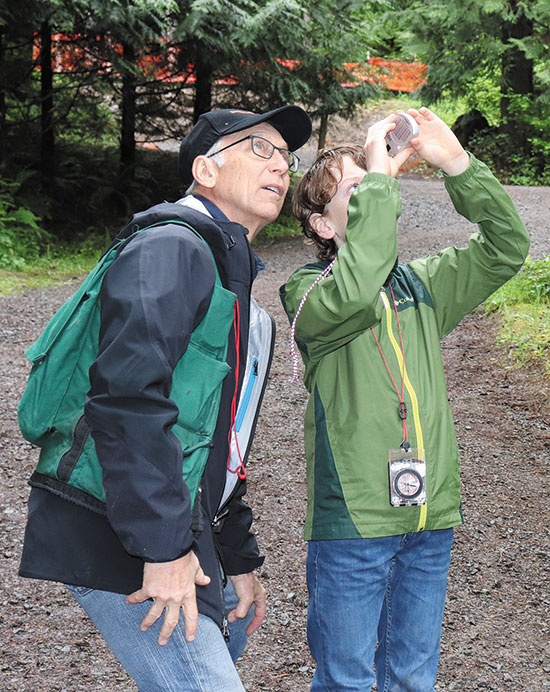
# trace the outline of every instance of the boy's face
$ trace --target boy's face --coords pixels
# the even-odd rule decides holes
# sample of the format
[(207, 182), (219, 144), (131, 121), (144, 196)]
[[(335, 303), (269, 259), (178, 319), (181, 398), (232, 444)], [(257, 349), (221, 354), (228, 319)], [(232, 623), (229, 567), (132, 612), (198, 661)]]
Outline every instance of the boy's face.
[(343, 156), (342, 161), (342, 176), (334, 196), (326, 206), (322, 214), (315, 214), (311, 216), (310, 222), (312, 227), (319, 236), (326, 239), (333, 239), (338, 249), (344, 244), (346, 236), (346, 229), (348, 221), (348, 205), (351, 195), (366, 174), (365, 170), (356, 164), (350, 156)]

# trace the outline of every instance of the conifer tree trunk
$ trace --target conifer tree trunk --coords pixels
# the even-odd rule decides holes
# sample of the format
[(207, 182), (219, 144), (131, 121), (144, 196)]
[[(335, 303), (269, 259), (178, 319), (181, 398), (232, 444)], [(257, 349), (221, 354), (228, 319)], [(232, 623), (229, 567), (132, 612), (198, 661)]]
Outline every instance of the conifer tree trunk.
[[(6, 159), (6, 98), (3, 80), (0, 80), (0, 171), (2, 171), (5, 165)], [(0, 27), (0, 74), (4, 73), (5, 68), (4, 59), (5, 31), (4, 27)]]
[(40, 169), (43, 186), (48, 189), (52, 187), (55, 170), (55, 147), (54, 114), (53, 79), (51, 29), (48, 21), (44, 21), (41, 26), (40, 34), (41, 42), (40, 60), (41, 74), (41, 136), (40, 159)]
[(328, 118), (329, 118), (328, 114), (324, 114), (321, 116), (320, 123), (318, 139), (318, 148), (319, 150), (325, 147), (328, 128)]
[(528, 132), (525, 123), (519, 122), (512, 105), (514, 96), (520, 94), (533, 94), (533, 61), (527, 58), (523, 52), (516, 46), (510, 43), (510, 39), (521, 39), (533, 34), (533, 22), (522, 13), (518, 15), (518, 0), (511, 0), (510, 5), (516, 16), (515, 21), (504, 23), (502, 34), (503, 43), (510, 46), (503, 56), (502, 65), (502, 95), (500, 105), (503, 130), (523, 148), (527, 145)]
[[(136, 115), (136, 77), (132, 69), (125, 66), (122, 77), (122, 117), (121, 128), (120, 159), (121, 173), (130, 180), (134, 179), (136, 150), (135, 137)], [(133, 46), (125, 43), (123, 46), (123, 56), (125, 65), (135, 65), (135, 51)]]
[(200, 115), (211, 110), (212, 106), (212, 96), (213, 76), (211, 62), (207, 53), (202, 45), (198, 44), (196, 49), (195, 68), (196, 81), (193, 122), (197, 121)]

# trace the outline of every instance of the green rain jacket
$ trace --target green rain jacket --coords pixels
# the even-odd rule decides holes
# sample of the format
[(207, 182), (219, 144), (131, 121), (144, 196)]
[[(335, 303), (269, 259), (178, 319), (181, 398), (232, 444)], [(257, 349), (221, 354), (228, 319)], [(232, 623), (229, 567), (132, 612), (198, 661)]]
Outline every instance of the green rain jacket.
[[(483, 163), (472, 157), (468, 170), (444, 181), (457, 212), (480, 227), (464, 250), (450, 247), (437, 255), (398, 265), (396, 225), (401, 209), (398, 181), (380, 173), (367, 174), (350, 200), (346, 240), (329, 275), (311, 290), (296, 321), (296, 338), (305, 366), (304, 382), (310, 394), (305, 420), (305, 440), (308, 482), (308, 507), (305, 528), (306, 540), (342, 539), (396, 535), (428, 529), (446, 529), (462, 523), (460, 500), (459, 455), (441, 359), (440, 341), (470, 312), (519, 270), (529, 250), (529, 237), (507, 193)], [(399, 414), (399, 399), (370, 327), (375, 333), (400, 394), (403, 363), (399, 331), (390, 286), (393, 290), (405, 355), (404, 398), (407, 410), (408, 439), (412, 447), (424, 450), (427, 478), (427, 501), (425, 505), (393, 507), (390, 503), (388, 472), (389, 449), (398, 449), (403, 439), (403, 424)], [(326, 264), (316, 263), (298, 269), (279, 293), (291, 322), (302, 298)]]

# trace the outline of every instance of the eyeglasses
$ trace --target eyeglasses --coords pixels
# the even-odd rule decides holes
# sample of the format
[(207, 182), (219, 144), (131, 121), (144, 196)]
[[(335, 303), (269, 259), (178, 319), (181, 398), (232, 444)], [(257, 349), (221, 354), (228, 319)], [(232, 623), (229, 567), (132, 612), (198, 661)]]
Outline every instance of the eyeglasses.
[(254, 154), (263, 159), (271, 159), (276, 149), (281, 155), (287, 165), (290, 172), (296, 172), (299, 164), (299, 158), (294, 153), (287, 149), (278, 147), (265, 138), (253, 135), (249, 135), (208, 155), (208, 159), (246, 140), (251, 140), (252, 150)]

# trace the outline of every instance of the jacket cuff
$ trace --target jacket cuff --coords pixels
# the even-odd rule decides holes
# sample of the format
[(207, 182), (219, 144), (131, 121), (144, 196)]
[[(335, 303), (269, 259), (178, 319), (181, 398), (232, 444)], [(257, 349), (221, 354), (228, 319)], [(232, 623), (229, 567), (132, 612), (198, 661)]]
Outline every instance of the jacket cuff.
[(446, 188), (449, 190), (454, 187), (458, 187), (470, 181), (477, 173), (482, 166), (484, 166), (474, 155), (469, 152), (467, 152), (470, 158), (470, 163), (467, 169), (461, 173), (455, 176), (448, 175), (442, 171)]
[(174, 561), (183, 557), (196, 548), (196, 541), (193, 541), (189, 546), (182, 550), (180, 554), (176, 555), (175, 557), (171, 557), (166, 559), (153, 559), (145, 557), (142, 557), (143, 561), (147, 563), (157, 563), (170, 562)]
[(223, 559), (223, 564), (224, 570), (228, 576), (231, 576), (250, 573), (255, 569), (263, 565), (265, 558), (264, 556), (259, 556), (255, 558), (234, 558), (229, 560)]

